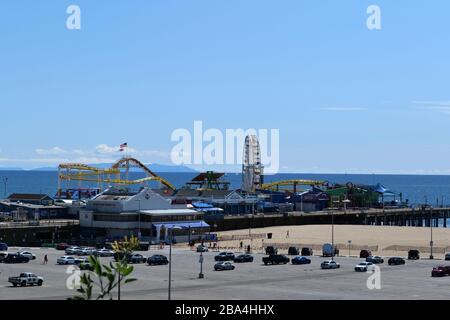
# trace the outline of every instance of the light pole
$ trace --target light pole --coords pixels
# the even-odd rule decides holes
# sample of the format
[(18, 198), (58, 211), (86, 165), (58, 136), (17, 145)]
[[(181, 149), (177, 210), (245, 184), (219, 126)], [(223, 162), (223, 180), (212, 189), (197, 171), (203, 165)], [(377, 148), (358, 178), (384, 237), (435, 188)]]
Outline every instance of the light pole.
[(169, 245), (170, 243), (169, 250), (169, 279), (168, 296), (168, 300), (171, 301), (171, 294), (172, 276), (172, 252), (173, 234), (173, 229), (181, 229), (181, 227), (173, 226), (169, 229)]
[(349, 252), (349, 259), (351, 256), (351, 247), (352, 241), (350, 240), (348, 240), (348, 242), (349, 248), (348, 246)]
[(334, 211), (332, 211), (332, 261), (334, 261), (335, 252), (334, 239)]
[(201, 251), (200, 256), (199, 262), (200, 264), (200, 270), (199, 279), (204, 279), (203, 268), (204, 257), (203, 256), (203, 251)]
[(434, 259), (433, 252), (433, 248), (434, 244), (433, 239), (433, 217), (432, 212), (433, 214), (433, 209), (430, 205), (430, 232), (431, 236), (430, 245), (430, 260), (432, 260)]

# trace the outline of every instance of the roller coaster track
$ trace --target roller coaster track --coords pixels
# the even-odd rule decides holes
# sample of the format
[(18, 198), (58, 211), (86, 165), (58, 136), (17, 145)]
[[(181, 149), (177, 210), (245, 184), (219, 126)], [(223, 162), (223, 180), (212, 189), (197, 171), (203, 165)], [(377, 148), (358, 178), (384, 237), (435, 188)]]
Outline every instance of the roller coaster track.
[(111, 169), (115, 169), (118, 170), (121, 168), (127, 168), (134, 167), (142, 169), (145, 172), (150, 176), (155, 178), (168, 188), (172, 190), (173, 190), (177, 189), (171, 183), (164, 179), (160, 177), (149, 169), (148, 167), (138, 160), (133, 158), (125, 158), (121, 159), (113, 165)]
[(270, 183), (264, 184), (261, 186), (261, 190), (272, 190), (274, 191), (279, 190), (279, 187), (292, 186), (293, 186), (295, 190), (298, 185), (309, 186), (323, 186), (327, 185), (328, 182), (324, 181), (308, 180), (296, 179), (292, 179), (294, 180), (284, 180)]
[[(102, 183), (107, 183), (125, 185), (141, 184), (150, 181), (158, 181), (169, 189), (173, 190), (177, 189), (171, 183), (157, 175), (141, 162), (139, 160), (132, 158), (123, 158), (118, 161), (110, 168), (103, 169), (79, 163), (68, 163), (59, 165), (59, 185), (58, 189), (61, 193), (61, 181), (86, 181)], [(132, 167), (141, 169), (149, 176), (145, 178), (136, 180), (121, 179), (120, 175), (121, 173), (120, 169), (126, 169), (128, 171)], [(118, 179), (111, 179), (110, 175), (116, 175)], [(65, 170), (65, 174), (61, 172)], [(79, 171), (75, 173), (72, 171)]]

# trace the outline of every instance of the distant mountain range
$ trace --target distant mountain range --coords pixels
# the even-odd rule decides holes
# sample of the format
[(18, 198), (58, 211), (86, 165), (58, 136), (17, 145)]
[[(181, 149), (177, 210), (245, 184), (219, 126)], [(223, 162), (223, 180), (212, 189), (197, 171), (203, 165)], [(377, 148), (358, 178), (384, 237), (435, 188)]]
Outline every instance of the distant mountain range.
[[(177, 172), (190, 173), (194, 173), (199, 172), (191, 168), (184, 166), (167, 165), (155, 164), (148, 164), (147, 167), (154, 172), (172, 172), (179, 173)], [(38, 168), (31, 169), (28, 171), (58, 171), (57, 167), (40, 167)], [(27, 169), (17, 167), (0, 167), (0, 171), (23, 171)], [(99, 164), (92, 164), (91, 166), (104, 169), (112, 167), (112, 163), (101, 163)], [(131, 168), (130, 171), (139, 171), (140, 169), (135, 168)]]

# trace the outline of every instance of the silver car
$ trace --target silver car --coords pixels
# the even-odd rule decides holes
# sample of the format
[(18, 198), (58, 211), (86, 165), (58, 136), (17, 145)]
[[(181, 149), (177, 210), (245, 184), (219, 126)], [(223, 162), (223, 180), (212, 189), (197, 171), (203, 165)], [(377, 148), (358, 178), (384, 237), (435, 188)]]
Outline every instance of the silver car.
[(327, 261), (325, 261), (321, 264), (321, 268), (325, 270), (326, 269), (338, 269), (340, 268), (340, 264), (335, 261), (331, 260)]
[(36, 260), (36, 255), (30, 252), (26, 251), (19, 251), (21, 252), (17, 252), (17, 254), (23, 257), (25, 257), (29, 259), (30, 260)]

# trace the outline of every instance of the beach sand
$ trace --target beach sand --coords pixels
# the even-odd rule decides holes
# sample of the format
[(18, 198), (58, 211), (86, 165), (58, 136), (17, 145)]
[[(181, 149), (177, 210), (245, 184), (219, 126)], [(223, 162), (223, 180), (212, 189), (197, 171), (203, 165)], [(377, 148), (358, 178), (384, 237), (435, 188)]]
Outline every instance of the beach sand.
[[(367, 247), (371, 248), (374, 254), (388, 256), (405, 255), (408, 250), (417, 249), (421, 251), (422, 258), (429, 257), (430, 249), (431, 232), (430, 228), (416, 227), (345, 225), (334, 225), (334, 232), (335, 243), (341, 251), (341, 255), (349, 255), (349, 240), (351, 240), (350, 255), (359, 255), (360, 250)], [(263, 246), (275, 244), (284, 252), (289, 245), (312, 246), (316, 255), (321, 253), (321, 248), (324, 243), (332, 243), (332, 225), (308, 225), (306, 226), (291, 226), (273, 227), (258, 229), (220, 232), (219, 236), (227, 239), (232, 236), (239, 236), (244, 238), (228, 241), (220, 241), (219, 244), (221, 248), (240, 249), (241, 240), (244, 246), (251, 245), (254, 252), (262, 252)], [(440, 259), (444, 258), (445, 252), (450, 252), (450, 229), (440, 228), (433, 228), (434, 256)], [(274, 234), (272, 239), (255, 239), (251, 241), (249, 237), (250, 233), (254, 235)]]

